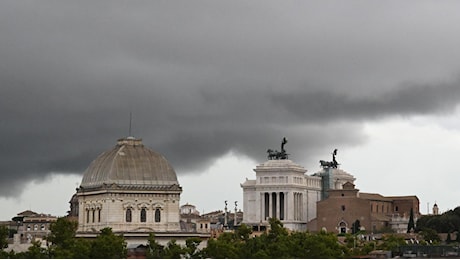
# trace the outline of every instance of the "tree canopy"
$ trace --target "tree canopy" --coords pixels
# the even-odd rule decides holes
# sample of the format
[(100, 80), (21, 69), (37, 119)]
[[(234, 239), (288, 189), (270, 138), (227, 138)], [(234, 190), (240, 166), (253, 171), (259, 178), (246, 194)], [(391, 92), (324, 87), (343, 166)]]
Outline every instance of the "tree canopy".
[(458, 207), (453, 210), (450, 210), (440, 215), (427, 215), (420, 217), (417, 221), (416, 230), (417, 232), (427, 228), (435, 230), (438, 233), (447, 233), (456, 231), (460, 231), (460, 207)]

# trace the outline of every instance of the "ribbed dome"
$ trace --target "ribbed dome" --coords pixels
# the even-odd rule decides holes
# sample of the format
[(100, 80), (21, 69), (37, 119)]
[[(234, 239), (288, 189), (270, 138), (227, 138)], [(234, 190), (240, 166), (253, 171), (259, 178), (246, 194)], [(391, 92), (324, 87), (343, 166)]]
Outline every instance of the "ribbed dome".
[(136, 139), (132, 137), (127, 138), (119, 139), (117, 145), (110, 150), (99, 155), (89, 166), (84, 173), (81, 185), (82, 189), (93, 189), (107, 185), (111, 186), (132, 188), (149, 189), (159, 187), (166, 188), (172, 186), (179, 188), (176, 174), (174, 170), (167, 160), (160, 154), (143, 146), (141, 139)]

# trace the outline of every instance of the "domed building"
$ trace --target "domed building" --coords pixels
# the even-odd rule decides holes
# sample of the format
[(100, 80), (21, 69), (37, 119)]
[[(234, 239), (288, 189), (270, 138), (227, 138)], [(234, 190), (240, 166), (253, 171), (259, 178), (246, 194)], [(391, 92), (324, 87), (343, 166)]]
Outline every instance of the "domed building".
[(176, 233), (180, 231), (180, 215), (179, 208), (182, 189), (178, 182), (176, 174), (173, 168), (164, 156), (144, 146), (141, 139), (137, 139), (133, 137), (119, 139), (115, 147), (99, 155), (89, 166), (85, 172), (80, 186), (77, 191), (78, 207), (78, 227), (77, 234), (84, 236), (93, 233), (95, 234), (105, 227), (110, 227), (116, 233), (122, 233), (125, 237), (142, 235), (146, 236), (152, 232), (161, 237), (161, 233), (166, 234)]

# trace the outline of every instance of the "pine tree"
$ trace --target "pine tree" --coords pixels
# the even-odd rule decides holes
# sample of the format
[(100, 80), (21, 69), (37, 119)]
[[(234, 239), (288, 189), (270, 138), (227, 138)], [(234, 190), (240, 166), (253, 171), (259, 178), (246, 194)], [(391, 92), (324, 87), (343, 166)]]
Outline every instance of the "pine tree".
[(412, 207), (410, 211), (410, 215), (407, 231), (407, 233), (410, 233), (412, 229), (413, 230), (415, 231), (415, 225), (414, 220), (413, 209)]

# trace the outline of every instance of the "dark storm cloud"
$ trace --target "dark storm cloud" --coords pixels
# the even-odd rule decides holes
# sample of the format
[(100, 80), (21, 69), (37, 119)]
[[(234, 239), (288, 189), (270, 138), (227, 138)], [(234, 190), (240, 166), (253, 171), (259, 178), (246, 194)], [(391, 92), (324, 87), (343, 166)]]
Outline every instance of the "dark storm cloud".
[(179, 174), (196, 173), (208, 166), (214, 160), (231, 150), (264, 161), (266, 148), (278, 149), (282, 136), (289, 138), (288, 150), (297, 161), (316, 162), (323, 152), (339, 147), (365, 142), (360, 122), (399, 115), (404, 116), (448, 112), (457, 105), (459, 98), (458, 81), (451, 77), (460, 71), (460, 60), (452, 53), (460, 43), (453, 30), (459, 16), (454, 13), (458, 8), (443, 5), (429, 6), (430, 13), (407, 2), (396, 2), (376, 7), (360, 1), (349, 3), (322, 1), (317, 2), (193, 1), (84, 1), (72, 2), (50, 1), (1, 1), (0, 6), (0, 132), (2, 139), (0, 150), (1, 177), (0, 195), (9, 196), (16, 194), (21, 185), (32, 179), (40, 179), (52, 172), (81, 173), (97, 155), (113, 146), (116, 140), (128, 134), (129, 112), (133, 113), (133, 135), (143, 138), (146, 145), (164, 154), (172, 163)]
[(411, 115), (419, 115), (435, 113), (449, 113), (453, 111), (460, 99), (460, 79), (447, 84), (425, 85), (412, 85), (378, 95), (363, 97), (357, 95), (340, 93), (332, 93), (328, 91), (293, 91), (289, 93), (282, 93), (276, 94), (270, 99), (279, 107), (296, 116), (298, 120), (307, 119), (312, 120), (316, 122), (338, 120), (356, 120), (372, 118), (379, 118), (387, 116), (396, 115), (404, 116)]

